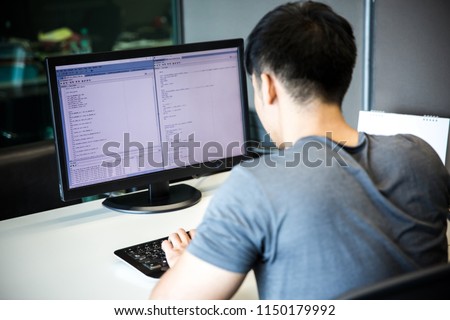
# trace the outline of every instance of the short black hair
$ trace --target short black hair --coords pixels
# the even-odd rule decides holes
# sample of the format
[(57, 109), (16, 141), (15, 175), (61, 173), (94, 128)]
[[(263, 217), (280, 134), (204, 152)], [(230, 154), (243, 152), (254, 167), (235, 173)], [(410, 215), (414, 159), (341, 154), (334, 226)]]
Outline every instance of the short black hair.
[(353, 31), (351, 26), (347, 20), (334, 12), (328, 5), (311, 1), (305, 2), (295, 2), (282, 5), (267, 13), (258, 23), (248, 37), (245, 55), (245, 62), (247, 71), (250, 75), (254, 74), (259, 77), (261, 73), (271, 71), (280, 78), (294, 99), (304, 102), (315, 97), (319, 98), (326, 102), (336, 103), (340, 106), (351, 81), (357, 53)]

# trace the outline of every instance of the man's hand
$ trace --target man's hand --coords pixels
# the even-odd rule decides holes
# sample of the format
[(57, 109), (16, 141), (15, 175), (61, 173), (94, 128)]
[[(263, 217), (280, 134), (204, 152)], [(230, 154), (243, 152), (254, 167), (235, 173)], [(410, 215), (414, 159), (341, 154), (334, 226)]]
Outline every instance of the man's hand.
[(226, 299), (230, 299), (238, 289), (245, 277), (245, 274), (231, 272), (220, 268), (202, 260), (191, 254), (186, 249), (192, 239), (195, 235), (195, 230), (191, 230), (188, 234), (184, 229), (178, 229), (177, 232), (170, 235), (168, 240), (162, 241), (162, 247), (166, 254), (166, 258), (170, 267), (162, 276), (153, 289), (150, 298), (153, 299), (165, 299), (169, 300), (188, 299), (200, 300), (209, 299), (219, 300)]
[(175, 265), (179, 258), (186, 249), (189, 244), (195, 235), (195, 229), (189, 231), (189, 233), (184, 230), (185, 229), (180, 228), (176, 232), (169, 235), (169, 239), (162, 242), (162, 248), (166, 255), (167, 262), (171, 268)]

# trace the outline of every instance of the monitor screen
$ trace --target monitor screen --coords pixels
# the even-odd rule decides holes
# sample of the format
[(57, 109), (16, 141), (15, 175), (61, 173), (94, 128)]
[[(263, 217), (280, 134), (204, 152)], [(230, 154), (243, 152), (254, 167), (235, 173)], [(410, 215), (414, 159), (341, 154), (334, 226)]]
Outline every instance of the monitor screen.
[(148, 186), (149, 190), (104, 200), (104, 205), (116, 210), (130, 212), (160, 212), (173, 210), (195, 204), (201, 196), (198, 190), (183, 184), (168, 187), (170, 182), (186, 179), (229, 169), (247, 156), (246, 142), (248, 137), (248, 106), (245, 73), (243, 69), (243, 39), (234, 39), (156, 48), (46, 58), (46, 63), (53, 115), (60, 176), (60, 189), (63, 200), (71, 200), (83, 197), (141, 186)]

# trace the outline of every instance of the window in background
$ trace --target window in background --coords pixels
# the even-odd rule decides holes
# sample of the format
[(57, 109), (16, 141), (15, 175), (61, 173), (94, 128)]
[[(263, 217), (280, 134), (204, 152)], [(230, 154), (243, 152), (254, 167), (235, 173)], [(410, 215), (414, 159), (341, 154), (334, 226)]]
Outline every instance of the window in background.
[(8, 146), (52, 138), (51, 111), (43, 63), (45, 57), (50, 56), (128, 49), (176, 44), (181, 42), (178, 19), (179, 1), (172, 0), (15, 0), (4, 4), (0, 14), (0, 147)]

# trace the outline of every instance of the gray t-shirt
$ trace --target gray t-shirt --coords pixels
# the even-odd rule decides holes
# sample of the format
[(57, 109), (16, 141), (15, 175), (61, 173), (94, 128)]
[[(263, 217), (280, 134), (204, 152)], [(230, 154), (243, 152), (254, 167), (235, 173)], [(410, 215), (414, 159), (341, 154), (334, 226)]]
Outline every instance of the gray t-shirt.
[(364, 286), (398, 274), (447, 261), (446, 216), (448, 212), (450, 183), (449, 174), (432, 148), (422, 140), (410, 135), (376, 136), (360, 133), (358, 146), (349, 148), (322, 137), (309, 137), (299, 140), (294, 146), (277, 154), (246, 162), (232, 170), (229, 178), (213, 197), (195, 238), (187, 250), (195, 256), (218, 267), (242, 274), (254, 269), (260, 299), (327, 299), (334, 298), (353, 288)]

